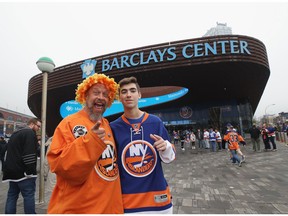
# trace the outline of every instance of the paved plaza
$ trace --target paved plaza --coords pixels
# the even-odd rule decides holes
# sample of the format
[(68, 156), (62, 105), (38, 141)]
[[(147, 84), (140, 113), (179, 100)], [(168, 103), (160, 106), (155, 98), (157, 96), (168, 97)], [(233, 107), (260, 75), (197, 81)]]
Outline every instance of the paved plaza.
[[(210, 152), (210, 150), (204, 149), (192, 152), (186, 148), (184, 153), (181, 151), (180, 146), (176, 146), (177, 152), (175, 161), (170, 164), (164, 164), (165, 176), (171, 188), (173, 198), (174, 214), (277, 214), (288, 213), (288, 147), (286, 144), (277, 142), (278, 151), (261, 152), (257, 153), (253, 152), (248, 138), (247, 141), (247, 146), (241, 148), (246, 156), (246, 161), (241, 167), (231, 164), (228, 152), (225, 150), (218, 152)], [(3, 214), (8, 186), (8, 183), (0, 183), (0, 214)], [(45, 193), (45, 203), (41, 204), (36, 204), (36, 212), (39, 214), (46, 214), (47, 207), (50, 194)], [(16, 213), (23, 214), (23, 200), (20, 194)], [(37, 187), (36, 200), (38, 201), (39, 194), (38, 190), (39, 186), (37, 181)], [(263, 143), (261, 147), (265, 148)]]

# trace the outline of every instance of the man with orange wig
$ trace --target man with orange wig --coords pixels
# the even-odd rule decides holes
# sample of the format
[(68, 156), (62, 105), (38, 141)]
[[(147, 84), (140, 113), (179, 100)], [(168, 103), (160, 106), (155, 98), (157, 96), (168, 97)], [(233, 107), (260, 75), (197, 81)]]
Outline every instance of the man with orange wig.
[(107, 107), (110, 107), (116, 96), (118, 89), (118, 84), (111, 78), (102, 74), (94, 74), (83, 81), (78, 87), (76, 91), (76, 101), (84, 105), (83, 109), (63, 119), (59, 124), (55, 130), (49, 152), (47, 155), (49, 164), (52, 172), (56, 173), (57, 181), (52, 194), (48, 208), (48, 213), (65, 214), (112, 214), (123, 213), (123, 207), (117, 160), (117, 156), (114, 139), (108, 120), (102, 117)]

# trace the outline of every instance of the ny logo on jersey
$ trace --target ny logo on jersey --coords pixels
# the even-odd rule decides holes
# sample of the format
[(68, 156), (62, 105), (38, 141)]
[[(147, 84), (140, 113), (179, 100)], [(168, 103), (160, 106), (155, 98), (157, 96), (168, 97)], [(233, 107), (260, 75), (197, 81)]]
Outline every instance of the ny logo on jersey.
[(154, 169), (157, 163), (157, 155), (156, 151), (153, 146), (148, 142), (144, 140), (136, 140), (127, 144), (123, 150), (121, 157), (123, 167), (126, 171), (129, 174), (135, 177), (144, 177), (150, 174)]
[(107, 140), (105, 140), (106, 148), (103, 152), (101, 156), (96, 163), (95, 167), (94, 167), (98, 175), (102, 178), (108, 181), (113, 181), (118, 177), (119, 169), (118, 171), (118, 166), (116, 162), (117, 161), (115, 149), (114, 145), (111, 141)]

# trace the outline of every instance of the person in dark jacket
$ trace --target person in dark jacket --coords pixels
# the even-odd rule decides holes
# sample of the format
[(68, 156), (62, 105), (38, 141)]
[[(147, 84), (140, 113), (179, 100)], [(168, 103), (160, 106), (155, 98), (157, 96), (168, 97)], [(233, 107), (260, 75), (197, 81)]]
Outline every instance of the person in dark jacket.
[(201, 148), (204, 148), (203, 134), (203, 130), (202, 132), (200, 128), (198, 129), (197, 130), (197, 131), (195, 135), (196, 135), (196, 138), (198, 141), (199, 150)]
[(253, 151), (255, 152), (257, 152), (255, 151), (260, 152), (260, 138), (259, 138), (261, 134), (261, 130), (260, 132), (259, 128), (257, 128), (255, 124), (254, 124), (250, 130), (249, 130), (251, 137), (251, 141), (253, 145)]
[(1, 167), (1, 171), (3, 171), (4, 157), (7, 147), (7, 142), (5, 140), (3, 136), (1, 136), (0, 139), (0, 153)]
[(6, 157), (4, 162), (3, 177), (2, 182), (9, 182), (9, 188), (8, 190), (5, 208), (5, 214), (16, 214), (16, 208), (20, 191), (24, 200), (24, 210), (25, 214), (36, 214), (35, 209), (35, 194), (37, 173), (36, 169), (37, 161), (37, 147), (38, 143), (37, 140), (36, 133), (41, 127), (41, 122), (38, 118), (33, 118), (28, 121), (28, 127), (19, 130), (14, 132), (11, 137), (7, 145), (7, 150)]

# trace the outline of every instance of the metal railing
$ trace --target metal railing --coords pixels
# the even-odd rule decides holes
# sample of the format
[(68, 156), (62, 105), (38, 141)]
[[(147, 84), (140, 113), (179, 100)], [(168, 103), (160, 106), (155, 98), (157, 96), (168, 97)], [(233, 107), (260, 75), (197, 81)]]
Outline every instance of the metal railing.
[(288, 139), (287, 132), (276, 132), (275, 135), (276, 135), (276, 139), (278, 142), (282, 142), (283, 143), (288, 144)]

